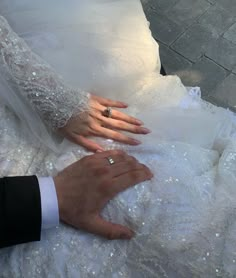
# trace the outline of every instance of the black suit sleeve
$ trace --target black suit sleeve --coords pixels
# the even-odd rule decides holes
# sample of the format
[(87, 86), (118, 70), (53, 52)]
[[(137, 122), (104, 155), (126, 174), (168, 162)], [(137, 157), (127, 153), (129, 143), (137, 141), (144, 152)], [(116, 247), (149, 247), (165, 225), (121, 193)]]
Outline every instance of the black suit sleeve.
[(37, 176), (28, 176), (26, 177), (6, 177), (0, 179), (0, 248), (27, 242), (40, 240), (41, 228), (41, 203), (39, 186)]

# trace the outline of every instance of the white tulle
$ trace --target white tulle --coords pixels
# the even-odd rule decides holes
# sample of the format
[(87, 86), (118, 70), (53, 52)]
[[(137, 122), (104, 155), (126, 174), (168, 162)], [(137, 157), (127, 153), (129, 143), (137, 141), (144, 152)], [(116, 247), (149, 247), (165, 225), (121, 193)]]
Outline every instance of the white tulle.
[[(158, 56), (158, 46), (152, 38), (140, 3), (136, 1), (108, 1), (93, 0), (88, 3), (83, 0), (58, 1), (54, 0), (32, 1), (9, 1), (1, 0), (0, 13), (7, 19), (11, 26), (27, 43), (35, 53), (40, 55), (48, 63), (63, 77), (65, 84), (69, 84), (78, 93), (82, 91), (103, 95), (118, 94), (120, 99), (124, 98), (125, 94), (135, 90), (137, 78), (142, 78), (145, 74), (159, 68), (160, 64)], [(61, 148), (61, 139), (52, 135), (45, 126), (45, 122), (41, 121), (37, 114), (33, 113), (32, 107), (26, 105), (25, 101), (19, 98), (19, 93), (9, 90), (9, 85), (2, 81), (0, 92), (4, 100), (16, 113), (23, 121), (33, 134), (54, 151)], [(133, 32), (134, 28), (138, 29), (138, 36)], [(74, 98), (77, 99), (76, 92)]]
[[(127, 101), (130, 105), (127, 112), (142, 119), (153, 132), (147, 136), (138, 136), (144, 143), (139, 147), (128, 147), (108, 140), (100, 139), (100, 143), (107, 149), (121, 148), (133, 155), (152, 169), (154, 176), (152, 180), (141, 184), (119, 195), (107, 205), (103, 212), (104, 217), (114, 222), (124, 224), (135, 230), (136, 236), (132, 241), (110, 241), (61, 225), (57, 228), (43, 233), (41, 242), (18, 246), (0, 251), (0, 261), (1, 277), (59, 277), (78, 278), (95, 277), (108, 278), (127, 277), (131, 278), (172, 277), (178, 278), (187, 277), (236, 277), (236, 271), (236, 213), (236, 146), (235, 142), (236, 122), (235, 114), (212, 105), (201, 100), (199, 88), (185, 88), (177, 76), (162, 77), (159, 73), (160, 65), (157, 45), (152, 38), (140, 2), (136, 0), (92, 0), (88, 1), (58, 0), (43, 1), (23, 0), (1, 0), (0, 9), (11, 25), (26, 40), (30, 46), (59, 72), (67, 82), (86, 91), (95, 92), (107, 97)], [(63, 142), (59, 154), (49, 150), (44, 144), (34, 140), (33, 136), (25, 137), (20, 126), (22, 121), (7, 108), (3, 104), (0, 108), (1, 143), (0, 154), (1, 175), (22, 175), (27, 174), (52, 175), (83, 156), (89, 154), (85, 150), (66, 141)], [(4, 80), (0, 81), (0, 87), (4, 85)]]

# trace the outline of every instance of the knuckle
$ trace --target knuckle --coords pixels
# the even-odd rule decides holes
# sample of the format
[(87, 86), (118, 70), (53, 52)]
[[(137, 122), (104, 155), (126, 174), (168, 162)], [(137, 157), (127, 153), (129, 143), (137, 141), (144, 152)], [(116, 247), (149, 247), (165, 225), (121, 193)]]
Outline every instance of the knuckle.
[(90, 116), (87, 121), (88, 122), (88, 126), (91, 127), (92, 127), (94, 123), (92, 118)]
[(128, 125), (122, 121), (118, 121), (120, 122), (118, 124), (120, 129), (129, 129), (129, 125)]
[(137, 126), (133, 127), (134, 132), (136, 133), (140, 133), (141, 132), (141, 128)]
[(108, 231), (106, 237), (108, 240), (113, 240), (117, 238), (116, 233), (112, 230), (110, 231)]
[(96, 132), (98, 132), (99, 128), (99, 126), (95, 123), (94, 122), (90, 124), (91, 129)]

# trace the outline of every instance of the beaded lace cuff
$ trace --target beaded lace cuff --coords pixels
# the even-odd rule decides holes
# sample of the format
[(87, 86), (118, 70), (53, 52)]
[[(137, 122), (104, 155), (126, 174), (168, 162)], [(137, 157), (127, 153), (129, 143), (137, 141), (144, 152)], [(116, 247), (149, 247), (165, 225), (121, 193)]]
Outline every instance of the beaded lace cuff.
[(4, 72), (10, 85), (17, 89), (21, 95), (34, 109), (40, 116), (47, 126), (55, 130), (66, 125), (66, 124), (71, 117), (76, 116), (88, 109), (90, 95), (86, 92), (73, 89), (66, 85), (60, 76), (44, 61), (39, 56), (32, 52), (25, 42), (15, 33), (14, 33), (4, 17), (0, 16), (0, 61), (4, 68)]

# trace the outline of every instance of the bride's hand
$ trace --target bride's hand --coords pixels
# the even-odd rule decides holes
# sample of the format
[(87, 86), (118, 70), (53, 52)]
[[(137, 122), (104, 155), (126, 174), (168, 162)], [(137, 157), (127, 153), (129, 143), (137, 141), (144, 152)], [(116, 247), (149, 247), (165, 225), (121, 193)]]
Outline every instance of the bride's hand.
[(92, 95), (91, 96), (88, 110), (81, 115), (71, 118), (68, 122), (66, 126), (60, 129), (60, 133), (62, 133), (67, 139), (88, 149), (92, 151), (102, 150), (101, 146), (95, 142), (87, 138), (89, 136), (94, 136), (106, 138), (110, 139), (131, 145), (137, 145), (141, 143), (141, 142), (133, 138), (121, 133), (120, 131), (127, 131), (136, 134), (147, 134), (151, 132), (142, 126), (143, 123), (139, 120), (117, 110), (113, 109), (110, 118), (105, 116), (104, 112), (108, 107), (115, 108), (127, 108), (126, 104), (121, 102), (108, 99)]

